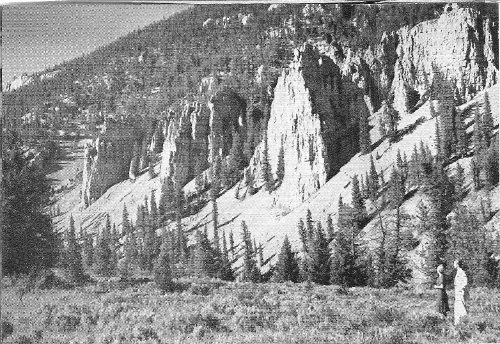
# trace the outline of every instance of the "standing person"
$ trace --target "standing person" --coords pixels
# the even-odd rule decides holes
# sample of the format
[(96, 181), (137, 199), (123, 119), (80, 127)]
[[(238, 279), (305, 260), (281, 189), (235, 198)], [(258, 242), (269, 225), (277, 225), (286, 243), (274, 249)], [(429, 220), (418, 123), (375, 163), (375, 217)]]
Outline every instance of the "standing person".
[(466, 291), (465, 290), (468, 284), (468, 280), (466, 275), (463, 269), (463, 264), (461, 260), (454, 260), (454, 266), (457, 271), (455, 277), (454, 282), (455, 292), (454, 315), (454, 324), (457, 326), (463, 316), (467, 315), (467, 311), (465, 303), (465, 295)]
[(448, 301), (448, 297), (446, 291), (446, 283), (444, 275), (444, 265), (440, 264), (437, 268), (437, 272), (438, 276), (434, 288), (439, 290), (438, 297), (438, 301), (437, 308), (438, 312), (442, 315), (445, 320), (447, 314), (450, 310)]

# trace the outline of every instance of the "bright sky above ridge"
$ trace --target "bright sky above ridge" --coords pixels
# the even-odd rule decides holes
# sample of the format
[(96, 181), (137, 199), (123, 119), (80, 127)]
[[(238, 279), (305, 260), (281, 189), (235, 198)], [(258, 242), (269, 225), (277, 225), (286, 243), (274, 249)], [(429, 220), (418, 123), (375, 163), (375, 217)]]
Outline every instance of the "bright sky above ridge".
[(181, 4), (172, 4), (150, 5), (142, 4), (134, 5), (130, 4), (50, 3), (32, 3), (3, 6), (2, 15), (2, 81), (6, 82), (24, 73), (30, 74), (90, 52), (134, 30), (171, 15), (188, 7)]

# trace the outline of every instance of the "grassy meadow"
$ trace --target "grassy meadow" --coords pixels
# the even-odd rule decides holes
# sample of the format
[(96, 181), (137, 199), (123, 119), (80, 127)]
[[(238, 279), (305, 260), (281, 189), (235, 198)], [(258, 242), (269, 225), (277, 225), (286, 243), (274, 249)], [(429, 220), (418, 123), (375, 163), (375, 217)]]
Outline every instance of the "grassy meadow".
[[(94, 285), (68, 290), (34, 290), (20, 298), (14, 286), (2, 290), (2, 316), (4, 332), (13, 332), (4, 339), (4, 343), (177, 343), (438, 343), (489, 343), (500, 342), (500, 290), (473, 289), (470, 294), (470, 314), (459, 327), (453, 328), (451, 313), (445, 322), (435, 312), (435, 292), (431, 290), (420, 292), (399, 288), (388, 289), (352, 288), (346, 291), (337, 287), (302, 284), (275, 284), (227, 283), (212, 281), (184, 281), (178, 291), (163, 295), (150, 283), (107, 290)], [(450, 305), (453, 310), (453, 293), (450, 289)]]

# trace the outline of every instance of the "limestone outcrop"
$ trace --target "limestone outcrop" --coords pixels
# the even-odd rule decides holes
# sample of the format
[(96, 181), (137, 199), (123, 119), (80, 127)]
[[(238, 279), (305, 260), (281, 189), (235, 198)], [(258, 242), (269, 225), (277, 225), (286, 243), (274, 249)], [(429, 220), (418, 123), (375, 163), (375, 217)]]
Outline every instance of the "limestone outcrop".
[(137, 121), (131, 119), (117, 121), (107, 120), (103, 129), (97, 138), (85, 147), (81, 196), (83, 205), (87, 206), (102, 195), (111, 186), (126, 179), (128, 175), (130, 163), (132, 156), (134, 143), (141, 139), (141, 133)]
[[(394, 107), (402, 113), (410, 112), (415, 104), (429, 89), (432, 84), (436, 72), (441, 73), (440, 78), (455, 85), (457, 95), (464, 101), (470, 100), (476, 93), (496, 83), (498, 71), (498, 45), (495, 41), (492, 21), (473, 9), (456, 7), (444, 12), (438, 19), (419, 23), (411, 29), (404, 27), (398, 31), (399, 43), (397, 49), (398, 58), (395, 65), (394, 76), (392, 87), (394, 94)], [(438, 89), (441, 85), (432, 85)]]
[[(276, 173), (279, 152), (282, 146), (284, 151), (285, 175), (280, 188), (281, 192), (286, 194), (286, 203), (302, 202), (314, 193), (347, 161), (358, 151), (358, 116), (363, 113), (367, 116), (369, 111), (364, 99), (364, 92), (350, 80), (343, 79), (339, 67), (329, 58), (323, 55), (310, 45), (306, 45), (295, 52), (295, 57), (288, 70), (283, 71), (274, 90), (274, 97), (267, 129), (268, 151), (272, 171)], [(262, 142), (251, 161), (248, 173), (260, 174), (263, 149)], [(262, 185), (262, 180), (256, 179), (256, 186)]]
[(207, 168), (209, 163), (214, 155), (223, 157), (228, 154), (232, 144), (232, 136), (235, 131), (242, 132), (246, 128), (245, 115), (246, 104), (236, 93), (228, 89), (214, 91), (212, 95), (206, 95), (199, 99), (207, 99), (206, 103), (198, 101), (185, 104), (180, 116), (174, 116), (169, 123), (163, 147), (160, 175), (161, 179), (175, 177), (182, 186), (195, 177), (196, 165), (203, 169)]

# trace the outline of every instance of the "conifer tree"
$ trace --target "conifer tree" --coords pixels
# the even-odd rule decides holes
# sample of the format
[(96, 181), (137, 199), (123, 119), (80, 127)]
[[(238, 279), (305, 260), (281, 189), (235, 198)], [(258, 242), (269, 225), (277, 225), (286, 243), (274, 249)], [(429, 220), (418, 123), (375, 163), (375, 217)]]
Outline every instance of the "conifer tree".
[(359, 246), (356, 242), (356, 234), (357, 228), (356, 221), (349, 211), (349, 207), (342, 204), (339, 208), (338, 230), (333, 245), (333, 253), (331, 259), (331, 270), (330, 283), (340, 285), (347, 287), (364, 284), (365, 277), (360, 263), (360, 253)]
[(119, 258), (118, 253), (120, 244), (119, 240), (119, 236), (116, 227), (117, 226), (113, 223), (111, 235), (111, 242), (110, 246), (111, 252), (111, 271), (115, 274), (118, 270), (118, 264)]
[(122, 233), (125, 238), (123, 264), (121, 268), (121, 273), (122, 277), (126, 278), (130, 277), (132, 269), (136, 262), (137, 254), (137, 248), (132, 226), (129, 221), (129, 217), (127, 209), (124, 203), (124, 206), (122, 216)]
[(455, 119), (456, 123), (455, 125), (456, 131), (457, 147), (456, 148), (458, 156), (463, 157), (467, 154), (469, 144), (468, 140), (468, 136), (466, 130), (466, 125), (465, 121), (464, 114), (463, 112), (458, 112), (456, 115)]
[(242, 221), (241, 228), (242, 226), (242, 238), (244, 249), (244, 256), (243, 267), (242, 280), (244, 281), (259, 282), (261, 277), (256, 264), (255, 258), (255, 254), (252, 248), (251, 236), (245, 221)]
[(220, 277), (223, 280), (231, 281), (234, 280), (233, 269), (232, 271), (231, 262), (229, 256), (229, 252), (228, 250), (226, 238), (225, 231), (223, 231), (222, 236), (222, 247), (221, 258), (222, 262), (221, 266)]
[(235, 256), (236, 254), (235, 250), (236, 250), (233, 233), (233, 231), (230, 231), (229, 236), (229, 246), (230, 260), (233, 261), (235, 260)]
[(297, 261), (295, 255), (292, 250), (289, 240), (286, 235), (280, 252), (278, 258), (273, 275), (273, 280), (276, 282), (284, 282), (289, 281), (294, 282), (298, 282), (299, 273), (299, 269)]
[(488, 242), (486, 229), (479, 219), (471, 211), (460, 205), (454, 212), (454, 216), (451, 222), (449, 238), (449, 245), (448, 260), (453, 261), (457, 257), (461, 257), (465, 262), (468, 267), (469, 279), (475, 286), (487, 286), (491, 284), (491, 277), (487, 268), (489, 255), (488, 254)]
[(155, 281), (160, 290), (164, 292), (171, 291), (173, 287), (172, 276), (172, 269), (170, 257), (170, 244), (168, 241), (168, 236), (164, 235), (159, 255), (155, 262), (154, 269), (154, 275)]
[(110, 237), (111, 225), (109, 216), (107, 213), (106, 218), (106, 222), (104, 227), (102, 231), (96, 246), (95, 257), (95, 270), (96, 274), (104, 276), (109, 276), (111, 273), (111, 263), (112, 253), (110, 247)]
[(303, 246), (303, 251), (306, 252), (307, 250), (307, 239), (308, 237), (306, 229), (303, 221), (301, 217), (297, 225), (298, 232)]
[(371, 149), (370, 128), (369, 129), (368, 115), (366, 111), (362, 111), (359, 118), (359, 144), (361, 152), (361, 154), (366, 154), (370, 153)]
[(261, 163), (261, 171), (262, 179), (264, 182), (265, 190), (269, 192), (272, 190), (273, 182), (273, 178), (271, 170), (271, 167), (269, 159), (269, 151), (267, 134), (267, 130), (264, 130), (264, 134), (263, 141), (264, 147), (262, 152)]
[(329, 214), (327, 218), (327, 229), (326, 227), (327, 241), (330, 243), (335, 237), (335, 231), (331, 214)]
[(490, 145), (483, 158), (482, 168), (484, 172), (485, 178), (485, 185), (488, 190), (499, 183), (499, 149), (498, 134), (493, 142)]
[[(149, 213), (149, 217), (148, 221), (144, 221), (143, 232), (143, 245), (144, 267), (147, 270), (152, 271), (154, 263), (154, 259), (157, 253), (157, 240), (156, 229), (159, 228), (159, 217), (155, 199), (154, 190), (151, 190), (151, 198), (150, 205), (151, 209)], [(147, 214), (147, 209), (145, 210), (141, 207), (140, 211)], [(140, 230), (137, 225), (135, 230)], [(138, 219), (139, 222), (139, 216)]]
[(80, 283), (83, 279), (83, 274), (82, 259), (79, 246), (76, 239), (75, 232), (75, 228), (73, 216), (71, 214), (70, 219), (69, 227), (66, 232), (66, 241), (64, 258), (65, 258), (64, 262), (63, 262), (68, 273), (70, 280), (74, 283)]
[(83, 266), (86, 271), (90, 271), (92, 268), (94, 264), (94, 247), (92, 235), (88, 234), (84, 229), (82, 237), (83, 238), (82, 253)]
[(318, 222), (315, 230), (313, 239), (310, 245), (309, 271), (311, 275), (311, 281), (320, 284), (328, 284), (330, 276), (330, 255), (328, 247), (328, 243), (326, 239), (320, 222)]
[(376, 200), (379, 188), (379, 179), (375, 166), (372, 154), (370, 157), (370, 171), (368, 187), (368, 191), (369, 197), (372, 201)]
[(482, 124), (480, 112), (477, 106), (476, 106), (472, 108), (472, 110), (474, 114), (474, 119), (473, 134), (472, 138), (474, 149), (474, 156), (478, 158), (481, 154), (481, 150), (485, 147), (483, 147), (483, 142), (485, 142), (483, 139), (483, 132), (482, 128), (483, 126)]
[(159, 222), (160, 226), (164, 226), (168, 221), (174, 219), (174, 210), (175, 206), (174, 197), (174, 184), (171, 178), (165, 178), (162, 182), (161, 187), (159, 203), (158, 208), (158, 214), (160, 218)]
[(437, 120), (436, 118), (435, 125), (435, 138), (436, 156), (436, 160), (437, 158), (440, 162), (444, 158), (443, 145), (441, 137), (441, 131), (438, 118)]
[(314, 234), (314, 226), (312, 218), (312, 214), (310, 210), (311, 209), (307, 209), (305, 221), (306, 229), (306, 245), (307, 251), (308, 253), (309, 246), (313, 238)]
[(285, 168), (284, 153), (284, 149), (283, 142), (280, 147), (280, 149), (278, 155), (277, 169), (276, 174), (277, 174), (278, 182), (281, 184), (285, 176)]
[(480, 173), (480, 169), (479, 165), (477, 161), (478, 159), (475, 157), (474, 156), (471, 160), (471, 170), (474, 188), (476, 191), (480, 189), (482, 185), (481, 186)]
[(358, 177), (359, 176), (355, 175), (352, 179), (352, 200), (355, 213), (355, 219), (358, 226), (358, 229), (363, 220), (364, 220), (366, 212), (364, 202), (361, 196), (359, 185)]
[(481, 124), (482, 137), (483, 143), (482, 145), (485, 149), (489, 147), (491, 142), (491, 137), (493, 130), (494, 124), (491, 109), (491, 105), (489, 99), (488, 92), (484, 92), (483, 109), (482, 119)]

